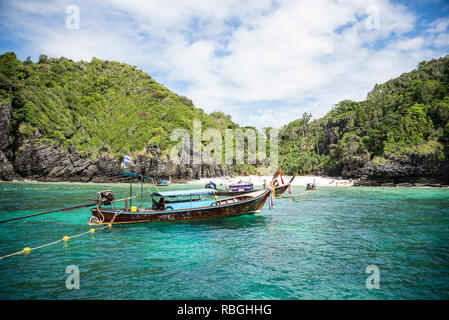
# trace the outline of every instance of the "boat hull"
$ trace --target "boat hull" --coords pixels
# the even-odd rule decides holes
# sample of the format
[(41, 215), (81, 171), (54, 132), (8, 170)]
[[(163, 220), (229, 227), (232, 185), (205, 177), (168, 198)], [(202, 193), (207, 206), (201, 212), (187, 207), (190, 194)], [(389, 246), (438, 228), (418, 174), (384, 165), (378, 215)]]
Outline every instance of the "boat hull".
[(285, 185), (279, 186), (275, 188), (275, 196), (280, 195), (284, 193), (285, 193), (285, 191), (289, 188), (290, 184)]
[(228, 196), (232, 197), (233, 196), (237, 196), (247, 194), (252, 192), (264, 190), (262, 189), (258, 189), (254, 190), (250, 190), (238, 191), (233, 191), (217, 190), (216, 195), (219, 196)]
[[(256, 190), (236, 191), (223, 191), (217, 190), (216, 196), (236, 196), (246, 194), (257, 191), (260, 191), (264, 189), (258, 189)], [(283, 194), (287, 190), (290, 185), (291, 184), (285, 184), (287, 185), (283, 185), (275, 187), (275, 195), (279, 195)]]
[(219, 204), (214, 206), (177, 210), (143, 210), (140, 212), (132, 212), (117, 208), (96, 208), (92, 209), (92, 216), (96, 217), (100, 223), (89, 223), (92, 224), (109, 224), (113, 220), (113, 224), (128, 223), (157, 222), (180, 221), (212, 219), (238, 216), (248, 214), (254, 214), (260, 212), (271, 191), (269, 190), (263, 190), (259, 192), (255, 192), (251, 195), (245, 196), (240, 200), (236, 197), (219, 200)]

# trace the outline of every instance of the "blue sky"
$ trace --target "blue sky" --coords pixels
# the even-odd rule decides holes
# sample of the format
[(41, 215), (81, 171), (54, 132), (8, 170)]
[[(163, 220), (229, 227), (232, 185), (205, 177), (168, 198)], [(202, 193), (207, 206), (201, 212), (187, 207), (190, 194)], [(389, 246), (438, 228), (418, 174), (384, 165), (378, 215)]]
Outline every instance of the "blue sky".
[[(376, 83), (381, 83), (413, 69), (421, 61), (444, 56), (449, 53), (449, 1), (439, 0), (409, 1), (376, 0), (370, 1), (346, 0), (247, 0), (208, 0), (120, 1), (116, 0), (68, 1), (60, 0), (44, 1), (0, 0), (0, 52), (14, 51), (21, 60), (29, 56), (35, 61), (41, 53), (54, 57), (62, 56), (76, 60), (89, 60), (93, 57), (124, 62), (137, 66), (174, 92), (191, 98), (196, 105), (207, 112), (222, 111), (229, 114), (241, 125), (266, 126), (279, 127), (297, 118), (304, 112), (311, 112), (315, 118), (323, 116), (335, 104), (344, 99), (363, 100)], [(79, 7), (79, 29), (67, 29), (66, 24), (68, 4)]]

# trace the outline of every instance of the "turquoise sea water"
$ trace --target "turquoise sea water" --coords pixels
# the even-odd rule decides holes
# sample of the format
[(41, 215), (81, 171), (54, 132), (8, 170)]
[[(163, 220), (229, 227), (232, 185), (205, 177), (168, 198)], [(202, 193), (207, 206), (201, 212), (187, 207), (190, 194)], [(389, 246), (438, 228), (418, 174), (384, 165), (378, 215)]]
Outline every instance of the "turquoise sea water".
[[(275, 199), (275, 209), (269, 211), (267, 203), (259, 215), (195, 222), (155, 223), (132, 224), (116, 226), (35, 251), (27, 255), (19, 255), (0, 260), (0, 299), (436, 299), (449, 299), (449, 189), (444, 189), (343, 187), (339, 188), (323, 188), (292, 199)], [(96, 198), (96, 192), (104, 188), (104, 184), (48, 183), (0, 183), (0, 220), (17, 216), (86, 203), (87, 199)], [(63, 213), (56, 213), (24, 220), (0, 224), (0, 256), (86, 231), (92, 228), (86, 224), (90, 214), (89, 208)], [(367, 290), (365, 283), (367, 278), (366, 267), (374, 264), (380, 269), (380, 289)], [(80, 290), (66, 289), (67, 265), (77, 265), (80, 271)], [(109, 184), (118, 197), (128, 196), (127, 185)], [(293, 187), (292, 194), (303, 193), (303, 187)], [(163, 190), (196, 187), (175, 185)]]

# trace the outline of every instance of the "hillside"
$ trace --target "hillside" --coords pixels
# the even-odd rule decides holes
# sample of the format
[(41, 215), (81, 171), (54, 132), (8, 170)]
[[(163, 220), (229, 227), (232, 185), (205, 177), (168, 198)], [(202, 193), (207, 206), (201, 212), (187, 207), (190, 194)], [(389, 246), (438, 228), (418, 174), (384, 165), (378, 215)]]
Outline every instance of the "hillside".
[(311, 115), (307, 114), (283, 127), (281, 131), (280, 161), (281, 167), (286, 173), (308, 174), (312, 172), (361, 179), (362, 184), (406, 185), (435, 184), (449, 184), (449, 56), (442, 58), (420, 63), (417, 69), (385, 83), (375, 86), (364, 101), (341, 101), (323, 118), (311, 121)]
[[(223, 132), (227, 128), (241, 128), (222, 112), (207, 114), (201, 109), (196, 108), (188, 98), (175, 94), (135, 67), (123, 63), (96, 59), (76, 62), (64, 58), (54, 59), (41, 55), (38, 62), (18, 60), (13, 52), (0, 55), (0, 180), (31, 179), (54, 181), (116, 181), (123, 154), (133, 156), (135, 169), (149, 176), (184, 179), (229, 175), (234, 172), (240, 174), (258, 173), (255, 166), (246, 164), (227, 166), (216, 164), (207, 165), (173, 164), (167, 155), (174, 142), (170, 142), (170, 133), (177, 128), (192, 129), (192, 119), (201, 121), (203, 130), (213, 127)], [(417, 69), (385, 83), (375, 86), (364, 101), (343, 101), (335, 105), (329, 113), (322, 118), (311, 121), (311, 115), (307, 114), (283, 127), (280, 132), (280, 167), (285, 174), (319, 174), (359, 179), (361, 184), (386, 185), (449, 185), (449, 56), (439, 59), (420, 63)]]
[[(18, 60), (13, 52), (9, 52), (0, 56), (0, 112), (1, 131), (0, 160), (3, 164), (0, 178), (24, 177), (77, 178), (81, 176), (88, 181), (101, 169), (98, 162), (114, 161), (117, 165), (125, 153), (138, 158), (141, 166), (149, 166), (160, 176), (171, 174), (180, 178), (198, 175), (202, 169), (228, 173), (229, 168), (190, 168), (192, 172), (183, 172), (178, 168), (166, 168), (162, 171), (155, 169), (167, 160), (168, 151), (175, 142), (170, 142), (170, 133), (176, 128), (192, 129), (192, 120), (201, 120), (203, 129), (211, 127), (222, 129), (239, 127), (220, 111), (209, 115), (194, 106), (188, 98), (175, 94), (135, 67), (123, 63), (93, 58), (91, 62), (82, 61), (76, 62), (64, 58), (56, 59), (41, 55), (38, 63)], [(64, 165), (72, 168), (64, 169)]]

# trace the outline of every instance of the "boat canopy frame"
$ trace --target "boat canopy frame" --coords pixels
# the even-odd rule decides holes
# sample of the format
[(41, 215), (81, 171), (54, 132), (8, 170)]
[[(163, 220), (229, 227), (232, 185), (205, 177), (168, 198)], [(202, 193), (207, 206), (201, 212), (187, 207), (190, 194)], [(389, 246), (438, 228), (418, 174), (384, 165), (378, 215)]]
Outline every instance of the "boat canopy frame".
[(163, 197), (178, 197), (183, 196), (190, 197), (197, 196), (210, 195), (214, 195), (217, 191), (213, 189), (209, 189), (206, 188), (202, 189), (185, 190), (167, 191), (160, 191), (152, 193), (152, 196)]

